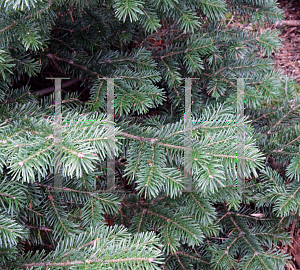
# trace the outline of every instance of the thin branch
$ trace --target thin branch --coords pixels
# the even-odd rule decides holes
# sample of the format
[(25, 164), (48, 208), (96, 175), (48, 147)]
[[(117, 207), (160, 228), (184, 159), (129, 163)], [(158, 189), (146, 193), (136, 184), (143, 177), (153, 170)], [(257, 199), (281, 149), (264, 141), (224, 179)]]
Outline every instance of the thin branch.
[(287, 116), (298, 108), (300, 107), (300, 104), (296, 105), (298, 106), (292, 107), (292, 109), (287, 113), (274, 125), (267, 133), (269, 135), (271, 134), (271, 130), (277, 127)]
[(48, 197), (53, 207), (59, 221), (64, 229), (69, 236), (70, 234), (69, 232), (63, 223), (59, 215), (54, 203), (54, 199), (50, 193), (50, 191), (48, 188), (48, 193), (49, 193)]
[[(33, 92), (33, 94), (34, 94), (38, 96), (45, 95), (53, 92), (55, 88), (54, 86), (46, 88)], [(67, 81), (63, 82), (62, 83), (62, 88), (64, 88), (72, 85), (82, 80), (75, 78), (73, 78)]]
[(36, 229), (43, 231), (52, 231), (54, 230), (44, 227), (40, 227), (29, 225), (26, 224), (25, 227)]
[(281, 24), (289, 26), (300, 26), (300, 20), (285, 20), (281, 21)]
[(143, 262), (145, 261), (150, 263), (154, 261), (154, 258), (121, 258), (123, 259), (119, 259), (105, 260), (99, 259), (89, 260), (89, 259), (82, 261), (76, 260), (78, 261), (65, 261), (57, 263), (49, 263), (51, 262), (43, 263), (45, 262), (31, 263), (25, 264), (19, 268), (25, 269), (27, 268), (43, 266), (54, 266), (52, 267), (66, 266), (79, 265), (97, 263), (102, 262), (103, 264), (116, 263), (127, 262), (134, 261), (138, 261)]
[(101, 77), (99, 76), (101, 75), (96, 72), (90, 70), (86, 68), (86, 67), (76, 63), (75, 62), (71, 60), (58, 57), (55, 55), (49, 53), (45, 55), (51, 59), (56, 59), (56, 60), (69, 63), (69, 64), (82, 69), (92, 74), (98, 76), (96, 77)]
[[(17, 24), (22, 21), (22, 22), (29, 18), (30, 18), (35, 15), (36, 12), (33, 13), (18, 21), (13, 21), (15, 22), (10, 25), (1, 30), (0, 29), (0, 34), (5, 31), (11, 28)], [(49, 3), (49, 5), (44, 9), (38, 11), (37, 13), (42, 13), (49, 9), (50, 5), (51, 7), (52, 0), (50, 0)]]
[(15, 199), (17, 198), (8, 194), (4, 194), (0, 193), (0, 196), (4, 196), (9, 197)]

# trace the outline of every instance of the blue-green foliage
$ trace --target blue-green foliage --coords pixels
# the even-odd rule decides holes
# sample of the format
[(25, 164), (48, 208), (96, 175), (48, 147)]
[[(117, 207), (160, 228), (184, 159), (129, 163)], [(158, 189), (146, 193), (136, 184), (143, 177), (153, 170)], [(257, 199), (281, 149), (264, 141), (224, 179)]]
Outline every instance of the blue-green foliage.
[[(249, 0), (160, 0), (142, 1), (130, 0), (86, 1), (52, 0), (0, 1), (0, 174), (0, 267), (6, 269), (210, 269), (230, 270), (284, 269), (291, 257), (275, 248), (279, 240), (284, 245), (291, 244), (291, 238), (284, 228), (295, 222), (300, 213), (299, 209), (299, 97), (294, 88), (294, 81), (275, 70), (270, 56), (278, 50), (280, 39), (276, 30), (269, 30), (262, 33), (227, 27), (223, 19), (229, 12), (237, 18), (258, 23), (268, 22), (273, 23), (283, 18), (283, 12), (275, 1)], [(53, 165), (56, 155), (54, 127), (54, 94), (40, 98), (28, 85), (19, 86), (18, 82), (47, 70), (51, 66), (64, 75), (83, 79), (82, 86), (90, 88), (89, 99), (84, 105), (79, 99), (79, 93), (66, 94), (62, 103), (62, 146), (59, 152), (62, 162), (63, 188), (54, 189)], [(185, 191), (185, 177), (185, 88), (183, 78), (192, 78), (192, 111), (191, 152), (186, 162), (191, 169), (193, 190)], [(236, 78), (245, 78), (245, 140), (244, 157), (237, 157)], [(113, 149), (116, 160), (116, 192), (106, 192), (106, 156), (109, 149)], [(115, 116), (114, 123), (105, 119), (107, 78), (114, 78), (114, 96)], [(245, 186), (241, 193), (236, 183), (236, 158), (245, 158)], [(35, 245), (45, 244), (53, 246), (51, 251), (25, 252), (24, 243)], [(272, 169), (267, 161), (270, 156), (284, 165), (285, 171), (279, 173)], [(156, 109), (160, 115), (151, 115)], [(266, 57), (259, 59), (258, 53)]]

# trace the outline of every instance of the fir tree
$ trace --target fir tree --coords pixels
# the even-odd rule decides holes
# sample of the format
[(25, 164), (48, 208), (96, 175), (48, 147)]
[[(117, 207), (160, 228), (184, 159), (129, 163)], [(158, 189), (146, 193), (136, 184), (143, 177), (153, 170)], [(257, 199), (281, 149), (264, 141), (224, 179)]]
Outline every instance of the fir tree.
[[(0, 93), (0, 174), (0, 266), (4, 269), (229, 269), (283, 269), (289, 262), (290, 257), (274, 247), (279, 241), (286, 246), (292, 239), (285, 229), (298, 224), (300, 195), (299, 174), (299, 98), (292, 79), (275, 70), (271, 57), (280, 45), (277, 31), (266, 30), (261, 34), (236, 28), (227, 29), (225, 15), (230, 12), (235, 18), (256, 23), (274, 23), (282, 18), (282, 12), (274, 1), (225, 0), (164, 0), (138, 1), (134, 0), (84, 1), (24, 1), (0, 1), (0, 66), (1, 70)], [(50, 70), (80, 82), (84, 92), (89, 89), (89, 99), (85, 102), (79, 92), (64, 94), (61, 157), (63, 164), (63, 186), (60, 191), (54, 190), (54, 93), (45, 96), (46, 91), (32, 91), (30, 81), (36, 76)], [(236, 158), (236, 78), (245, 78), (245, 188), (241, 193), (235, 184)], [(195, 124), (192, 133), (192, 154), (188, 162), (192, 169), (193, 189), (186, 192), (184, 182), (184, 105), (185, 91), (183, 78), (194, 78), (192, 86), (192, 119)], [(116, 187), (114, 192), (107, 190), (106, 157), (109, 149), (113, 149), (116, 163)], [(115, 123), (106, 120), (107, 78), (120, 78), (114, 80), (115, 98)], [(283, 172), (276, 172), (267, 161), (270, 155), (284, 166)], [(115, 139), (111, 139), (111, 128), (115, 124)], [(49, 246), (48, 250), (37, 250), (38, 245)], [(28, 245), (33, 246), (33, 251), (26, 250)]]

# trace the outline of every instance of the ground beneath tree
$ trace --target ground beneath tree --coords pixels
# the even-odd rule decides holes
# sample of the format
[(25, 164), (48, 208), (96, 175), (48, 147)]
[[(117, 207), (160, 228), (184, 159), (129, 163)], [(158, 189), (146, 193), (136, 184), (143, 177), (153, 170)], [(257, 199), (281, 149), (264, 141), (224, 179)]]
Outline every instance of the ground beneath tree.
[(276, 65), (284, 70), (285, 74), (289, 76), (294, 77), (299, 84), (300, 82), (300, 1), (298, 0), (290, 1), (292, 0), (281, 0), (279, 7), (285, 11), (285, 17), (283, 25), (279, 25), (275, 26), (281, 31), (280, 37), (283, 39), (282, 46), (279, 51), (274, 58)]
[[(271, 30), (278, 29), (280, 32), (280, 37), (282, 40), (282, 46), (276, 54), (272, 56), (275, 62), (276, 67), (283, 70), (285, 75), (295, 78), (296, 81), (300, 87), (300, 0), (279, 0), (279, 6), (284, 12), (285, 17), (283, 21), (274, 25), (267, 25), (260, 27), (252, 23), (246, 24), (239, 21), (232, 21), (227, 24), (227, 27), (231, 27), (238, 26), (247, 30), (254, 31), (261, 33), (266, 30)], [(288, 253), (292, 256), (289, 265), (285, 270), (300, 270), (300, 233), (299, 222), (295, 220), (289, 228), (285, 228), (293, 239), (291, 245), (285, 246), (279, 242), (277, 248)], [(280, 173), (284, 173), (285, 169), (278, 163), (271, 156), (268, 161), (273, 169)]]
[(259, 34), (266, 30), (272, 30), (276, 29), (280, 31), (280, 37), (282, 40), (282, 46), (276, 54), (272, 56), (274, 60), (277, 67), (284, 70), (284, 74), (294, 78), (300, 85), (300, 0), (279, 0), (279, 7), (284, 10), (285, 16), (284, 20), (280, 23), (272, 24), (267, 24), (263, 26), (259, 26), (254, 23), (243, 23), (243, 21), (230, 19), (230, 20), (226, 27), (235, 27), (237, 26), (249, 31), (259, 32)]
[[(285, 17), (282, 25), (273, 26), (281, 31), (282, 47), (279, 51), (274, 58), (276, 66), (283, 69), (285, 74), (289, 76), (294, 77), (296, 81), (300, 84), (300, 0), (281, 0), (279, 7), (285, 11)], [(300, 270), (300, 229), (297, 225), (295, 220), (295, 223), (289, 228), (290, 234), (293, 238), (293, 243), (289, 246), (280, 246), (279, 249), (283, 250), (289, 253), (293, 256), (290, 267), (286, 268), (288, 270)]]

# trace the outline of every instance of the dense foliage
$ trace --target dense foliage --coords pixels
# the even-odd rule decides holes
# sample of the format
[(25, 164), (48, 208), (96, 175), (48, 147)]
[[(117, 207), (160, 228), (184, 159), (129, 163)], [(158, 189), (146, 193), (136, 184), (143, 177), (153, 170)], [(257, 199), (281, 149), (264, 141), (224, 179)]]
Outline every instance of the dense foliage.
[[(156, 0), (146, 1), (128, 0), (88, 1), (0, 0), (0, 67), (1, 71), (0, 90), (0, 266), (4, 269), (246, 269), (283, 269), (289, 262), (290, 257), (275, 246), (291, 244), (291, 237), (285, 229), (297, 226), (300, 212), (299, 99), (293, 80), (276, 71), (270, 57), (280, 45), (277, 31), (266, 30), (262, 33), (227, 27), (228, 17), (259, 24), (275, 22), (282, 19), (282, 12), (273, 0)], [(70, 90), (63, 94), (62, 112), (63, 116), (61, 157), (63, 164), (63, 186), (60, 191), (54, 190), (53, 162), (55, 153), (54, 131), (54, 89), (37, 91), (42, 85), (52, 87), (53, 83), (44, 77), (75, 77), (81, 91)], [(241, 193), (236, 187), (236, 122), (237, 78), (245, 78), (245, 186)], [(184, 190), (184, 138), (185, 86), (183, 78), (192, 78), (192, 119), (195, 124), (192, 133), (192, 154), (188, 162), (192, 165), (193, 191)], [(109, 148), (115, 150), (116, 190), (106, 191), (106, 156)], [(115, 123), (106, 120), (107, 78), (114, 78), (115, 104)], [(283, 167), (277, 171), (269, 164), (270, 157)], [(116, 128), (115, 140), (111, 140), (111, 128), (114, 124)], [(37, 75), (41, 84), (32, 83)]]

